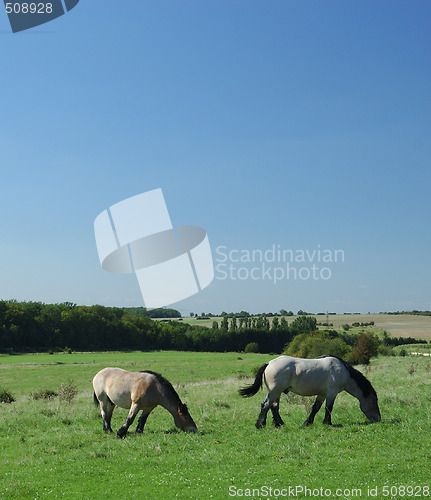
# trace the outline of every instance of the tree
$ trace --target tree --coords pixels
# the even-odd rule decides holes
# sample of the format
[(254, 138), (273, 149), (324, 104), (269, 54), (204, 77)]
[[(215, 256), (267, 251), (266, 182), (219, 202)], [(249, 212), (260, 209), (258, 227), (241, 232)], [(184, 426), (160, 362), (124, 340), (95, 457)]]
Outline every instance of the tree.
[(351, 354), (351, 359), (353, 363), (359, 364), (363, 364), (368, 365), (371, 357), (376, 357), (378, 354), (378, 348), (379, 342), (376, 336), (369, 332), (363, 332), (359, 334), (359, 335), (354, 348)]
[(224, 315), (220, 325), (220, 329), (221, 328), (227, 331), (229, 328), (228, 322), (228, 318), (227, 315)]
[(272, 321), (271, 329), (272, 331), (276, 331), (279, 327), (280, 324), (279, 321), (278, 317), (274, 317)]
[(290, 328), (291, 332), (295, 335), (303, 333), (306, 333), (314, 331), (317, 329), (317, 323), (316, 318), (308, 316), (299, 316), (291, 323)]
[(287, 331), (288, 329), (288, 323), (287, 321), (283, 316), (280, 321), (280, 330)]

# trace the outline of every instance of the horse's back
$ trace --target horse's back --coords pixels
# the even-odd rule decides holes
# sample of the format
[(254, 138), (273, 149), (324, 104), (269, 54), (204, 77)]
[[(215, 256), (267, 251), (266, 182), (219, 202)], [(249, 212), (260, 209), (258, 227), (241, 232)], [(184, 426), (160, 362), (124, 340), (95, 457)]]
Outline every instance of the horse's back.
[(93, 387), (97, 395), (98, 391), (103, 391), (105, 386), (110, 379), (114, 377), (114, 378), (124, 376), (125, 373), (131, 373), (119, 368), (113, 367), (106, 367), (98, 372), (93, 379)]
[(101, 369), (94, 377), (93, 382), (94, 392), (99, 399), (107, 397), (117, 406), (124, 408), (130, 408), (132, 402), (145, 406), (151, 406), (157, 402), (157, 397), (156, 378), (152, 372), (130, 372), (121, 368), (113, 368), (109, 367)]
[(343, 364), (337, 358), (331, 357), (318, 358), (312, 359), (298, 358), (287, 356), (281, 356), (270, 361), (265, 372), (265, 383), (270, 391), (274, 390), (279, 392), (290, 391), (303, 396), (318, 395), (325, 395), (331, 390), (337, 390), (345, 384), (347, 380), (346, 370)]

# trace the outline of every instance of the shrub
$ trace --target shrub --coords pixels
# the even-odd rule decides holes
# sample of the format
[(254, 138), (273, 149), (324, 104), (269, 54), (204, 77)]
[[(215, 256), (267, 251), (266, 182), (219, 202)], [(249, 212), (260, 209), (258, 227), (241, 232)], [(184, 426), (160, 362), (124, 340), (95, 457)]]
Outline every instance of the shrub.
[(246, 345), (244, 352), (247, 353), (258, 353), (259, 351), (259, 347), (258, 343), (254, 342), (251, 342)]
[(59, 395), (60, 404), (61, 403), (71, 403), (78, 391), (72, 381), (69, 381), (68, 384), (61, 384), (58, 395)]
[(314, 358), (323, 355), (328, 355), (337, 356), (342, 358), (348, 356), (351, 350), (351, 347), (334, 333), (323, 331), (316, 331), (312, 333), (297, 335), (286, 347), (284, 354), (297, 357), (308, 358)]
[(30, 393), (30, 397), (35, 400), (46, 399), (44, 400), (49, 400), (53, 399), (59, 395), (56, 391), (48, 389), (40, 389)]
[(0, 388), (0, 403), (5, 403), (9, 404), (15, 401), (15, 399), (11, 392), (8, 391), (8, 390)]
[(378, 349), (378, 353), (381, 355), (386, 356), (395, 356), (395, 352), (393, 348), (389, 346), (384, 345), (380, 345)]

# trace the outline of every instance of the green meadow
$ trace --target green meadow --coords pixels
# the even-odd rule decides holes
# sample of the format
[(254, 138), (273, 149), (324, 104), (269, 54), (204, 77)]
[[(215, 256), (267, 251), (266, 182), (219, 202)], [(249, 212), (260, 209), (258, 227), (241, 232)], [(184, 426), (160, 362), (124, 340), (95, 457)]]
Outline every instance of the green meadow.
[[(124, 353), (71, 353), (0, 356), (0, 388), (11, 393), (16, 400), (12, 404), (0, 403), (0, 495), (5, 498), (66, 498), (70, 499), (135, 498), (225, 499), (239, 497), (268, 498), (404, 498), (430, 495), (431, 431), (431, 359), (426, 357), (380, 357), (367, 367), (358, 367), (372, 383), (378, 394), (383, 421), (368, 425), (356, 399), (345, 393), (338, 395), (334, 407), (331, 428), (322, 424), (323, 410), (318, 414), (314, 425), (304, 429), (302, 424), (311, 408), (312, 399), (295, 396), (281, 400), (280, 413), (286, 425), (277, 430), (269, 419), (266, 429), (256, 430), (254, 426), (265, 392), (261, 392), (250, 399), (239, 398), (237, 390), (251, 381), (254, 370), (273, 356), (259, 354), (171, 352), (129, 352)], [(160, 406), (150, 415), (143, 434), (134, 435), (135, 422), (124, 441), (103, 433), (99, 410), (93, 405), (91, 379), (104, 366), (117, 366), (132, 370), (148, 369), (160, 372), (170, 380), (189, 409), (199, 429), (198, 434), (186, 434), (175, 428), (171, 415)], [(50, 392), (61, 393), (60, 386), (75, 388), (76, 396), (68, 398), (39, 396)], [(116, 408), (113, 417), (113, 429), (118, 429), (127, 415), (127, 410)]]

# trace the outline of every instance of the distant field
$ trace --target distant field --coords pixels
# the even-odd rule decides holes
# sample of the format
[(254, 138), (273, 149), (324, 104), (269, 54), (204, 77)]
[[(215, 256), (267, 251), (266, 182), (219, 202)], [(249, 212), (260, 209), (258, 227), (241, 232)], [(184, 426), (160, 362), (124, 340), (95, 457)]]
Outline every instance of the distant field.
[[(399, 337), (407, 337), (431, 339), (431, 316), (396, 315), (382, 314), (340, 314), (338, 315), (328, 315), (329, 323), (332, 323), (335, 329), (341, 328), (342, 325), (346, 323), (350, 325), (355, 322), (364, 323), (368, 323), (374, 321), (374, 327), (380, 329), (388, 331), (391, 335)], [(211, 327), (214, 320), (215, 321), (221, 322), (221, 317), (215, 317), (208, 320), (199, 320), (195, 318), (183, 318), (183, 321), (190, 324)], [(311, 315), (316, 318), (318, 323), (326, 322), (326, 315)], [(290, 324), (298, 316), (287, 316), (286, 319)]]

